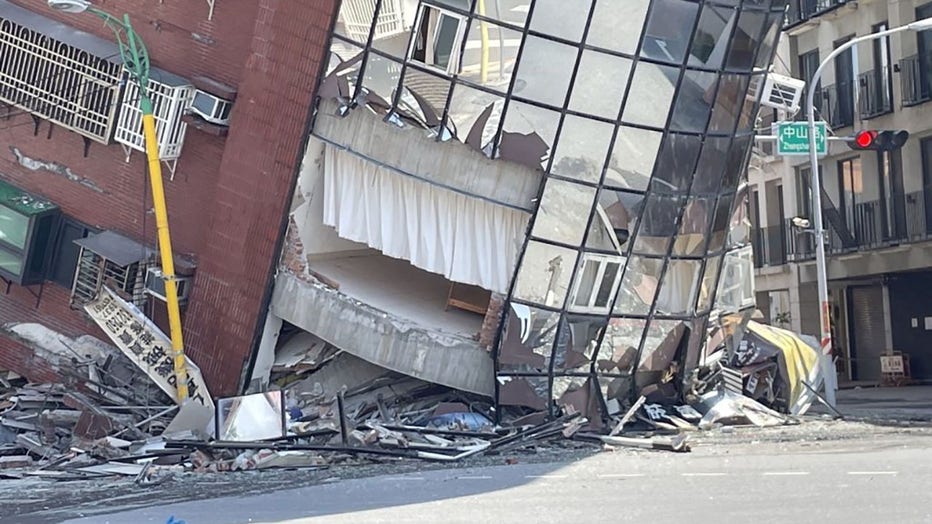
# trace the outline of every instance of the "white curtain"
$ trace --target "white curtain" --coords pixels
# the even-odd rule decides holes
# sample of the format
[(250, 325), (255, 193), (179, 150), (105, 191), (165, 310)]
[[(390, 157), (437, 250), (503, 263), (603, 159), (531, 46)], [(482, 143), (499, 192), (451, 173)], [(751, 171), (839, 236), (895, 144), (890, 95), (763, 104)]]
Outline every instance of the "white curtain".
[(391, 257), (404, 259), (425, 270), (443, 275), (452, 281), (476, 285), (495, 292), (506, 294), (524, 235), (529, 214), (458, 193), (382, 168), (350, 153), (326, 145), (324, 168), (324, 223), (335, 228), (340, 237), (365, 244)]

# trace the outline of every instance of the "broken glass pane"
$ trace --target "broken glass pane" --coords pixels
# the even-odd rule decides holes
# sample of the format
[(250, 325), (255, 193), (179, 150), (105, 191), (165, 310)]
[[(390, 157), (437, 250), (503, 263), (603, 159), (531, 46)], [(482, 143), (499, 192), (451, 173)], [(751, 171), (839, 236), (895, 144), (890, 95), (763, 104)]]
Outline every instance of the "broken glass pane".
[(603, 317), (590, 317), (574, 315), (568, 315), (564, 323), (556, 348), (554, 359), (554, 369), (555, 373), (572, 372), (588, 372), (592, 360), (595, 356), (596, 345), (608, 321)]
[(553, 41), (533, 36), (528, 36), (524, 46), (513, 91), (513, 95), (557, 107), (563, 107), (572, 73), (575, 65), (578, 52), (576, 48)]
[(530, 407), (535, 410), (544, 410), (548, 409), (550, 393), (550, 384), (547, 377), (521, 377), (502, 375), (498, 375), (496, 379), (499, 385), (498, 398), (501, 405)]
[(586, 244), (587, 248), (622, 254), (627, 252), (628, 240), (635, 229), (645, 196), (640, 193), (603, 189), (600, 193), (595, 215)]
[(646, 35), (640, 52), (641, 56), (664, 62), (680, 65), (684, 60), (687, 47), (695, 24), (698, 11), (698, 4), (694, 2), (688, 2), (684, 0), (653, 0), (651, 12), (646, 28)]
[(447, 79), (435, 74), (427, 73), (409, 66), (405, 73), (402, 92), (399, 102), (400, 107), (410, 114), (416, 115), (425, 122), (427, 128), (436, 128), (440, 123), (449, 92), (451, 82)]
[(632, 371), (637, 352), (647, 321), (643, 319), (619, 318), (612, 318), (608, 324), (598, 358), (598, 370), (603, 373), (620, 374), (628, 373)]
[(556, 333), (557, 323), (560, 317), (560, 313), (511, 302), (505, 323), (498, 355), (498, 362), (503, 373), (549, 373), (550, 358)]
[(750, 246), (727, 252), (723, 260), (723, 265), (715, 302), (717, 308), (724, 312), (736, 312), (746, 308), (753, 307), (755, 300), (754, 292), (753, 255)]
[(610, 415), (620, 414), (623, 408), (629, 404), (633, 382), (630, 376), (618, 377), (605, 377), (599, 376), (598, 380), (600, 387), (600, 391), (605, 402), (607, 410)]
[(534, 5), (534, 11), (530, 25), (530, 29), (537, 32), (576, 42), (581, 41), (593, 0), (535, 0)]
[(331, 44), (330, 60), (327, 69), (327, 73), (319, 88), (319, 97), (340, 99), (347, 105), (354, 95), (357, 84), (363, 57), (363, 49), (354, 45), (334, 38)]
[(489, 155), (494, 136), (497, 131), (504, 105), (504, 97), (492, 94), (457, 83), (454, 89), (449, 110), (449, 118), (458, 138), (462, 141), (466, 142)]
[(560, 116), (557, 112), (520, 102), (510, 101), (506, 108), (506, 116), (503, 131), (509, 133), (525, 136), (535, 141), (516, 151), (508, 151), (504, 143), (504, 138), (500, 137), (499, 157), (508, 160), (516, 161), (531, 167), (545, 165), (555, 138)]
[(368, 92), (366, 101), (374, 110), (385, 109), (381, 112), (387, 112), (399, 83), (402, 64), (375, 54), (370, 53), (365, 68), (363, 86)]
[(614, 129), (614, 125), (590, 119), (567, 114), (561, 129), (551, 173), (598, 184), (600, 180)]
[(662, 136), (661, 132), (625, 126), (620, 126), (618, 130), (605, 178), (605, 185), (629, 190), (642, 191), (647, 189), (660, 146)]
[(656, 314), (679, 316), (692, 314), (701, 276), (701, 260), (684, 260), (672, 259), (668, 263), (661, 288), (657, 299)]
[(677, 231), (677, 220), (685, 201), (685, 197), (681, 195), (650, 194), (647, 198), (640, 225), (635, 238), (633, 249), (635, 253), (653, 255), (666, 255), (669, 245)]
[(667, 370), (672, 363), (685, 331), (686, 325), (684, 321), (653, 319), (646, 334), (637, 371), (644, 372), (655, 372)]
[(632, 65), (632, 60), (590, 50), (584, 50), (568, 107), (572, 110), (598, 116), (616, 121), (619, 116), (619, 112), (624, 95)]
[(515, 298), (553, 308), (562, 308), (568, 291), (571, 274), (576, 264), (577, 252), (566, 248), (546, 244), (534, 241), (530, 241), (523, 259), (521, 267), (518, 273), (515, 291)]
[(727, 230), (732, 213), (732, 208), (734, 201), (734, 194), (727, 194), (719, 197), (712, 225), (708, 246), (708, 253), (719, 253), (724, 249)]
[(592, 187), (551, 178), (546, 183), (532, 233), (535, 237), (571, 245), (581, 245), (586, 230), (596, 193), (596, 189)]
[(621, 1), (599, 0), (595, 7), (587, 39), (588, 45), (631, 55), (635, 53), (642, 31), (650, 0), (627, 0)]
[(217, 425), (219, 430), (218, 439), (226, 441), (253, 441), (283, 437), (286, 433), (285, 426), (285, 413), (282, 390), (264, 393), (219, 399), (217, 409)]
[(663, 264), (663, 259), (657, 258), (648, 258), (635, 256), (630, 258), (620, 286), (613, 314), (618, 315), (647, 315), (654, 300), (658, 287), (659, 280)]
[(623, 112), (623, 122), (637, 124), (659, 128), (664, 128), (671, 108), (673, 97), (680, 72), (678, 68), (670, 66), (663, 66), (645, 62), (639, 62), (636, 66), (631, 85)]
[[(467, 36), (466, 48), (463, 56), (460, 77), (472, 83), (486, 87), (502, 93), (506, 93), (513, 75), (518, 51), (522, 36), (520, 32), (487, 22), (473, 21), (473, 28)], [(483, 26), (488, 34), (487, 57), (484, 62), (482, 31)]]
[[(566, 404), (568, 400), (575, 409), (587, 410), (589, 404), (588, 400), (589, 396), (586, 390), (589, 383), (588, 377), (584, 376), (558, 376), (553, 378), (552, 393), (552, 400)], [(580, 396), (577, 402), (572, 402), (573, 397)]]

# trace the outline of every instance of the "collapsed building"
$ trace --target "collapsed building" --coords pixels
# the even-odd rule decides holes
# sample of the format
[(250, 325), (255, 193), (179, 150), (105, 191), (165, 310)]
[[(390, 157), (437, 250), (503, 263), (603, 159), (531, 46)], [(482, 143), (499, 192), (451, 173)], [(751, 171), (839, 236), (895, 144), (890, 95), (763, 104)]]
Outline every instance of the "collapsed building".
[(344, 1), (337, 15), (304, 159), (300, 170), (262, 338), (253, 357), (247, 386), (256, 392), (269, 388), (276, 367), (305, 350), (319, 357), (326, 347), (336, 348), (344, 368), (385, 370), (494, 399), (498, 407), (552, 416), (569, 407), (595, 421), (622, 412), (642, 393), (683, 399), (724, 350), (734, 356), (753, 308), (753, 266), (746, 217), (745, 177), (761, 91), (784, 17), (785, 1), (592, 0), (587, 2), (456, 0)]

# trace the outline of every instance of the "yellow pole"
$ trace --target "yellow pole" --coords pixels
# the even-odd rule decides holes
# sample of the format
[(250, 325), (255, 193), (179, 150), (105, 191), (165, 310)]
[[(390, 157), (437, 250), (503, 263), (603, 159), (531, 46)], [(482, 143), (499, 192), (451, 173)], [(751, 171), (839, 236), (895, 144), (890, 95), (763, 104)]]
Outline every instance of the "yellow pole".
[[(482, 84), (486, 83), (488, 78), (489, 54), (489, 39), (488, 24), (484, 21), (480, 21), (481, 49), (480, 78)], [(486, 16), (485, 4), (485, 0), (478, 0), (478, 12), (480, 16)]]
[(167, 301), (175, 376), (177, 381), (177, 402), (181, 405), (188, 397), (188, 384), (180, 315), (168, 222), (167, 212), (158, 147), (155, 121), (151, 108), (151, 102), (143, 99), (143, 123), (146, 152), (148, 161), (149, 175), (155, 212), (160, 253)]

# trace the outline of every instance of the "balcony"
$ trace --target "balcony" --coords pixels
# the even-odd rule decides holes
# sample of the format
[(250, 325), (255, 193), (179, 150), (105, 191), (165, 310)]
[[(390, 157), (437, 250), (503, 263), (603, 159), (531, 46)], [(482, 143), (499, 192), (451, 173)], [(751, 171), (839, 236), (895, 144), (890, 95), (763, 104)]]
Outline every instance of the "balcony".
[(832, 129), (837, 129), (845, 127), (852, 126), (854, 122), (854, 106), (853, 87), (850, 81), (835, 85), (831, 85), (822, 89), (820, 109), (822, 117)]
[(901, 60), (899, 65), (901, 74), (902, 93), (903, 107), (914, 106), (929, 101), (932, 97), (932, 55), (925, 54), (909, 56)]
[(892, 87), (889, 68), (881, 68), (862, 73), (859, 77), (858, 85), (859, 93), (859, 111), (862, 119), (871, 119), (892, 112), (893, 108), (892, 97)]
[(752, 238), (754, 253), (754, 262), (755, 268), (759, 268), (767, 266), (778, 266), (786, 264), (788, 251), (787, 238), (788, 230), (788, 223), (772, 226), (754, 229)]
[[(846, 221), (854, 243), (843, 241), (846, 235), (840, 234), (830, 220), (824, 221), (827, 232), (827, 253), (834, 255), (860, 251), (877, 249), (927, 240), (932, 237), (932, 192), (916, 191), (917, 192), (894, 194), (887, 198), (857, 203), (853, 209), (853, 216)], [(815, 252), (813, 235), (794, 229), (788, 220), (785, 229), (786, 261), (800, 261), (814, 258)], [(766, 247), (760, 249), (762, 253), (766, 253)], [(766, 260), (762, 260), (763, 265), (767, 265)], [(763, 231), (762, 236), (766, 237), (767, 233)]]
[(800, 24), (806, 21), (826, 13), (847, 3), (848, 0), (790, 0), (787, 12), (787, 16), (784, 30)]

